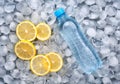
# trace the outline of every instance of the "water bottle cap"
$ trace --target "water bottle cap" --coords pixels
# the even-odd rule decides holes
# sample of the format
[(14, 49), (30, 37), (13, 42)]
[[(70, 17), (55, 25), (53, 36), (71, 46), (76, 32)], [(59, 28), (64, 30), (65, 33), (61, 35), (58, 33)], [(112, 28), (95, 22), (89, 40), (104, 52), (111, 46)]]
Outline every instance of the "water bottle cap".
[(64, 14), (65, 12), (63, 8), (58, 8), (60, 9), (57, 9), (54, 13), (56, 17), (58, 17)]

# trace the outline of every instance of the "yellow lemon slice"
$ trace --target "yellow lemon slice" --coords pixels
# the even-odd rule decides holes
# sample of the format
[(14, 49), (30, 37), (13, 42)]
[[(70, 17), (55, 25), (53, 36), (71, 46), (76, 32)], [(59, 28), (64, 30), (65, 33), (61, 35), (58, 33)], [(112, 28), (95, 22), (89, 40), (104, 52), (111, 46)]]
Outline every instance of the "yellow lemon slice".
[(38, 55), (32, 58), (30, 63), (31, 71), (35, 74), (39, 76), (43, 76), (49, 73), (51, 66), (49, 59), (43, 55)]
[(51, 34), (51, 28), (45, 23), (40, 23), (36, 26), (37, 32), (37, 38), (42, 41), (44, 41), (50, 38)]
[(63, 62), (62, 57), (58, 54), (54, 52), (49, 52), (51, 53), (46, 54), (46, 58), (47, 56), (50, 61), (51, 65), (51, 69), (50, 70), (51, 72), (55, 72), (59, 71), (62, 67), (63, 66)]
[(23, 60), (30, 60), (34, 55), (35, 57), (36, 51), (36, 50), (34, 46), (31, 42), (22, 40), (22, 41), (17, 42), (15, 46), (15, 52), (18, 57)]
[(25, 40), (32, 41), (36, 38), (37, 32), (35, 27), (33, 23), (29, 21), (24, 21), (22, 22), (21, 22), (17, 25), (16, 32), (17, 35), (20, 40)]

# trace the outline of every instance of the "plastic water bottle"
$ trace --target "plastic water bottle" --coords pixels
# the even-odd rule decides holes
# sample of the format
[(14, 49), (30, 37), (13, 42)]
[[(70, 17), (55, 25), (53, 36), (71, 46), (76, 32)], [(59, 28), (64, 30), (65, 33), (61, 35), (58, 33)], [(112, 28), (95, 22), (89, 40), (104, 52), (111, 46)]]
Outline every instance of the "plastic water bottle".
[(88, 74), (89, 74), (97, 70), (102, 64), (102, 62), (99, 56), (96, 51), (86, 37), (81, 30), (77, 22), (72, 18), (66, 15), (66, 14), (64, 10), (65, 9), (59, 8), (61, 9), (56, 10), (54, 13), (57, 19), (59, 26), (59, 31), (64, 40), (66, 41), (71, 50), (73, 54), (76, 58), (80, 66), (81, 70)]

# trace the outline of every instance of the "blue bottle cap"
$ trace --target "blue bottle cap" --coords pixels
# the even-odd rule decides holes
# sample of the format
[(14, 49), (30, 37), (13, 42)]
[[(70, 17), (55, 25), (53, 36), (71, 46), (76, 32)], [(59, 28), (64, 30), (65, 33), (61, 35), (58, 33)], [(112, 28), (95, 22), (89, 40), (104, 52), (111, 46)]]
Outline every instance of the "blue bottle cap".
[(57, 9), (54, 13), (55, 16), (58, 17), (64, 14), (65, 12), (63, 8), (58, 8), (60, 9)]

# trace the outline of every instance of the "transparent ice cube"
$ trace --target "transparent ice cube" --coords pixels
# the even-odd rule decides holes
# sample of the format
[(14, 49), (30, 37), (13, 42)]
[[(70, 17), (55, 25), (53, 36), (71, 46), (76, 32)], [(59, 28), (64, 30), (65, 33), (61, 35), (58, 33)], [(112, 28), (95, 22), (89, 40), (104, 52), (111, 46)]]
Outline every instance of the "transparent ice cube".
[(14, 69), (11, 73), (11, 76), (14, 78), (19, 78), (20, 76), (20, 71), (18, 69)]
[(102, 80), (104, 84), (112, 84), (112, 82), (109, 77), (104, 77)]
[(6, 0), (0, 0), (0, 5), (4, 5), (5, 1)]
[(6, 46), (0, 46), (0, 52), (1, 50), (0, 55), (1, 56), (6, 56), (8, 54), (8, 50)]
[(36, 0), (26, 0), (26, 1), (30, 8), (31, 7), (33, 9), (37, 9), (42, 3), (42, 1)]
[(15, 63), (13, 62), (6, 62), (4, 66), (6, 70), (13, 70), (15, 67)]
[(0, 55), (0, 67), (4, 66), (5, 62), (5, 61), (4, 57), (1, 57)]
[(71, 50), (68, 48), (65, 50), (65, 56), (71, 56), (72, 54)]
[(6, 70), (2, 67), (0, 67), (0, 77), (4, 77), (2, 76), (6, 75)]
[(115, 66), (119, 65), (118, 64), (118, 58), (117, 60), (116, 56), (111, 56), (113, 57), (109, 57), (109, 65), (114, 67)]
[(84, 2), (88, 5), (92, 5), (96, 3), (94, 2), (97, 0), (87, 0)]
[(7, 35), (2, 35), (0, 38), (0, 44), (2, 45), (6, 45), (9, 41), (9, 39)]
[(13, 4), (6, 4), (4, 7), (5, 12), (10, 13), (14, 11), (15, 7), (15, 5)]
[(31, 20), (34, 24), (38, 24), (40, 21), (40, 14), (39, 16), (38, 11), (37, 13), (36, 11), (32, 13), (31, 16)]
[(4, 11), (3, 7), (0, 7), (0, 14), (3, 14), (4, 12)]
[(118, 0), (117, 0), (113, 2), (113, 6), (118, 9), (120, 9), (120, 1)]
[(11, 53), (10, 54), (6, 56), (6, 60), (9, 61), (15, 61), (17, 57), (15, 54)]
[(16, 29), (17, 24), (15, 22), (11, 22), (9, 26), (9, 27), (11, 31), (15, 31)]
[(108, 16), (114, 16), (116, 13), (116, 9), (113, 7), (108, 5), (108, 6), (105, 7), (105, 10)]
[(0, 18), (0, 25), (1, 25), (5, 22), (4, 18)]
[(11, 34), (10, 33), (9, 38), (12, 43), (16, 43), (18, 40), (18, 36), (17, 38), (16, 34)]
[(29, 62), (27, 61), (25, 61), (18, 59), (16, 61), (16, 67), (20, 70), (24, 71), (28, 71), (30, 67), (29, 66)]
[(116, 17), (118, 19), (120, 19), (120, 10), (117, 10)]
[(95, 37), (96, 35), (96, 30), (93, 28), (88, 28), (86, 34), (87, 32), (87, 35), (91, 37)]
[(105, 7), (106, 3), (105, 0), (96, 0), (96, 4), (101, 7)]
[(22, 13), (18, 12), (17, 12), (15, 13), (14, 14), (14, 20), (19, 23), (20, 22), (24, 20), (24, 17)]
[(6, 26), (2, 26), (0, 27), (1, 33), (2, 33), (6, 35), (10, 33), (10, 29)]
[(7, 75), (3, 76), (3, 78), (4, 82), (9, 84), (13, 82), (13, 79), (10, 75)]

